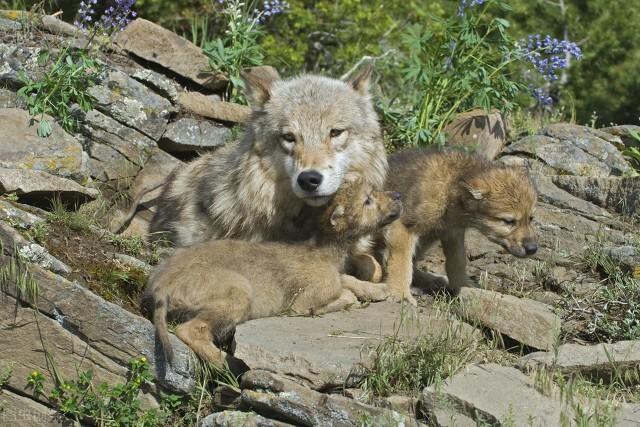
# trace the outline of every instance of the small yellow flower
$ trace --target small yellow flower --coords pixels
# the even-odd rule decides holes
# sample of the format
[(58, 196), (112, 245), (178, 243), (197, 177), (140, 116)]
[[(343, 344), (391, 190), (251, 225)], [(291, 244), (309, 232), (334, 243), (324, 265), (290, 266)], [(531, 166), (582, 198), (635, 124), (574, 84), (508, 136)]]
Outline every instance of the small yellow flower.
[(34, 378), (39, 376), (39, 371), (35, 370), (33, 372), (32, 370), (31, 377), (33, 377)]
[(147, 361), (146, 357), (144, 356), (143, 355), (140, 359), (141, 364), (142, 363), (146, 363)]

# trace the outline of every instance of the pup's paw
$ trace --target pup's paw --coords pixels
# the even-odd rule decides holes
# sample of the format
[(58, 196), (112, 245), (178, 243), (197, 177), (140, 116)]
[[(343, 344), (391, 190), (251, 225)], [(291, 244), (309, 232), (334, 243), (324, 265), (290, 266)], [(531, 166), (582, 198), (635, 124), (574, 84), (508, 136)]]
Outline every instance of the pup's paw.
[(363, 295), (367, 301), (375, 302), (384, 301), (388, 299), (390, 295), (389, 287), (384, 283), (371, 283), (363, 287)]
[(410, 292), (392, 292), (391, 295), (391, 300), (395, 302), (401, 303), (405, 303), (411, 306), (416, 307), (417, 305), (417, 300), (412, 296)]

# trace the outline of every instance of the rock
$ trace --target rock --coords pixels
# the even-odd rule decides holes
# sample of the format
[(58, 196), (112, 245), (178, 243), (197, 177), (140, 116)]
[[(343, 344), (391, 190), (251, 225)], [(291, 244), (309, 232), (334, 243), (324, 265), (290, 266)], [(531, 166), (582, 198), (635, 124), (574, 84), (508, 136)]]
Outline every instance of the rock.
[(8, 381), (9, 387), (22, 393), (31, 394), (25, 379), (35, 370), (45, 374), (44, 391), (45, 395), (37, 399), (47, 403), (46, 399), (55, 384), (51, 374), (51, 367), (43, 350), (44, 345), (52, 355), (55, 368), (64, 379), (77, 379), (79, 371), (92, 369), (96, 383), (105, 382), (113, 385), (126, 382), (126, 368), (118, 364), (101, 354), (71, 332), (63, 328), (65, 312), (52, 313), (50, 317), (40, 314), (29, 308), (21, 308), (13, 298), (3, 296), (0, 300), (0, 365), (0, 371), (11, 367), (12, 374)]
[(179, 97), (179, 101), (180, 107), (186, 111), (194, 113), (203, 117), (226, 122), (237, 123), (243, 123), (248, 120), (251, 114), (251, 108), (230, 102), (215, 101), (200, 93), (196, 92), (182, 92)]
[(555, 206), (563, 209), (567, 209), (591, 219), (601, 220), (612, 216), (604, 209), (590, 202), (577, 197), (558, 187), (554, 184), (551, 177), (540, 174), (531, 174), (538, 192), (538, 200)]
[(621, 144), (621, 139), (610, 134), (599, 130), (588, 127), (566, 123), (556, 123), (548, 127), (544, 132), (548, 136), (555, 138), (561, 142), (570, 144), (579, 148), (589, 155), (594, 157), (611, 169), (611, 175), (620, 175), (632, 173), (633, 170), (629, 164), (624, 158), (616, 146)]
[(561, 319), (553, 312), (551, 307), (533, 300), (506, 295), (491, 291), (475, 288), (466, 287), (461, 289), (459, 296), (461, 304), (458, 312), (472, 322), (477, 322), (484, 326), (508, 336), (523, 344), (538, 349), (551, 350), (558, 341), (561, 328)]
[(189, 118), (184, 118), (169, 124), (167, 130), (158, 144), (162, 149), (171, 153), (192, 152), (202, 150), (210, 150), (221, 146), (225, 144), (231, 132), (229, 128), (214, 125), (206, 121), (201, 121)]
[(54, 410), (35, 401), (3, 389), (0, 393), (0, 423), (4, 426), (37, 427), (72, 427), (74, 422), (61, 415)]
[(102, 181), (130, 178), (135, 177), (157, 146), (155, 142), (143, 134), (129, 127), (125, 126), (113, 119), (93, 109), (85, 115), (81, 130), (87, 137), (84, 146), (89, 156), (88, 169), (91, 176)]
[(560, 372), (567, 375), (579, 373), (588, 378), (595, 379), (603, 379), (608, 382), (617, 374), (622, 374), (625, 370), (637, 368), (640, 364), (640, 341), (621, 341), (611, 344), (600, 344), (587, 346), (575, 344), (563, 344), (552, 352), (539, 352), (531, 353), (521, 358), (518, 362), (518, 368), (527, 371), (532, 371), (546, 369)]
[(58, 273), (67, 274), (72, 272), (71, 268), (53, 256), (43, 247), (35, 243), (30, 242), (23, 238), (17, 231), (5, 224), (0, 222), (0, 244), (6, 252), (12, 255), (19, 255), (25, 260), (48, 270)]
[(71, 36), (82, 39), (86, 40), (86, 38), (78, 28), (71, 24), (63, 21), (54, 16), (48, 15), (43, 15), (40, 21), (39, 26), (45, 30), (53, 34), (60, 35)]
[(415, 416), (418, 403), (418, 399), (414, 397), (405, 396), (401, 395), (391, 395), (383, 399), (384, 405), (388, 408), (403, 414)]
[(100, 78), (100, 84), (90, 88), (89, 93), (96, 98), (96, 109), (120, 122), (141, 132), (156, 141), (161, 137), (165, 130), (169, 117), (175, 110), (170, 101), (154, 92), (138, 81), (115, 69), (111, 69), (105, 72)]
[(318, 390), (334, 387), (353, 387), (363, 379), (364, 368), (370, 362), (370, 350), (378, 344), (381, 338), (394, 335), (402, 316), (405, 323), (400, 329), (400, 337), (404, 340), (412, 340), (421, 335), (438, 337), (449, 332), (460, 334), (462, 339), (475, 340), (477, 331), (469, 325), (427, 310), (413, 315), (396, 303), (376, 303), (362, 309), (332, 313), (319, 317), (277, 317), (258, 319), (239, 325), (235, 335), (236, 347), (234, 356), (242, 360), (252, 369), (261, 369), (281, 374)]
[(402, 415), (395, 411), (387, 409), (374, 407), (340, 395), (324, 394), (299, 385), (292, 381), (278, 376), (266, 371), (258, 371), (252, 370), (244, 374), (242, 380), (242, 402), (253, 410), (266, 417), (279, 419), (296, 425), (309, 426), (362, 426), (363, 419), (368, 421), (368, 425), (403, 426), (416, 426), (420, 425), (415, 419)]
[(226, 411), (214, 413), (206, 417), (202, 420), (201, 427), (285, 427), (292, 426), (291, 424), (269, 419), (252, 412), (244, 412), (228, 410)]
[(626, 246), (611, 247), (606, 249), (606, 253), (612, 260), (620, 265), (625, 271), (630, 272), (634, 271), (640, 264), (640, 249), (634, 246), (630, 246), (626, 245)]
[(504, 154), (524, 154), (539, 160), (556, 170), (557, 174), (607, 178), (612, 175), (633, 174), (633, 169), (614, 145), (616, 141), (611, 135), (585, 127), (566, 124), (557, 124), (551, 126), (541, 135), (528, 136), (510, 145), (504, 150)]
[(115, 43), (128, 52), (136, 56), (159, 65), (180, 76), (211, 89), (222, 89), (227, 83), (226, 77), (220, 73), (212, 73), (208, 58), (201, 49), (185, 39), (168, 30), (152, 22), (138, 18), (129, 24), (125, 29), (115, 37)]
[(22, 29), (22, 25), (18, 22), (4, 18), (0, 16), (0, 30), (3, 31), (17, 31)]
[(633, 136), (633, 132), (640, 135), (640, 126), (634, 125), (621, 125), (619, 126), (614, 126), (600, 129), (600, 131), (605, 132), (620, 138), (625, 147), (635, 147), (640, 148), (640, 141)]
[(7, 168), (27, 169), (47, 172), (65, 177), (79, 177), (84, 176), (82, 156), (82, 148), (81, 143), (65, 132), (51, 117), (46, 117), (51, 121), (53, 130), (50, 136), (46, 138), (39, 137), (36, 133), (36, 126), (30, 126), (30, 116), (26, 111), (12, 108), (0, 109), (0, 158), (0, 167)]
[(39, 80), (44, 76), (45, 68), (38, 63), (38, 58), (42, 52), (42, 48), (30, 47), (23, 47), (10, 44), (0, 43), (0, 86), (7, 86), (13, 88), (18, 88), (24, 85), (20, 77), (22, 73), (28, 78), (32, 80)]
[(602, 207), (627, 215), (632, 215), (636, 213), (640, 213), (640, 176), (628, 177), (615, 177), (605, 178), (583, 177), (560, 175), (552, 177), (554, 184), (573, 195)]
[(0, 220), (4, 221), (13, 227), (17, 227), (23, 229), (29, 229), (32, 227), (45, 221), (43, 218), (21, 209), (7, 201), (0, 199)]
[(161, 74), (151, 70), (145, 69), (141, 69), (132, 74), (133, 78), (141, 82), (152, 89), (159, 94), (170, 100), (172, 104), (178, 104), (178, 90), (176, 84)]
[(486, 111), (478, 109), (459, 114), (443, 129), (447, 136), (447, 145), (465, 147), (485, 157), (492, 161), (502, 150), (506, 143), (506, 127), (505, 122), (501, 114), (498, 110)]
[[(552, 390), (549, 395), (540, 393), (536, 387), (533, 380), (514, 368), (500, 366), (496, 364), (470, 366), (448, 379), (439, 390), (429, 387), (424, 390), (422, 396), (422, 408), (436, 408), (445, 405), (483, 425), (508, 426), (549, 426), (566, 425), (563, 421), (576, 420), (577, 411), (581, 411), (581, 419), (592, 419), (596, 408), (606, 402), (592, 401), (576, 396), (561, 397), (558, 393)], [(640, 409), (639, 405), (621, 405), (611, 408), (611, 415), (616, 421), (610, 425), (621, 426), (636, 426)]]
[[(52, 318), (60, 318), (63, 327), (75, 335), (82, 336), (87, 345), (122, 366), (126, 366), (131, 358), (143, 356), (147, 358), (161, 385), (176, 392), (189, 393), (195, 386), (194, 365), (190, 362), (195, 356), (183, 343), (172, 335), (170, 337), (174, 353), (174, 366), (167, 366), (159, 350), (155, 345), (155, 331), (153, 325), (147, 320), (133, 314), (114, 304), (107, 302), (80, 285), (72, 282), (36, 266), (30, 265), (28, 270), (35, 281), (39, 284), (38, 295), (35, 302), (40, 312)], [(19, 296), (14, 284), (9, 284), (5, 292), (14, 297)], [(0, 268), (8, 259), (0, 257)], [(24, 302), (32, 303), (23, 299)]]
[(23, 99), (18, 97), (17, 93), (8, 89), (0, 88), (0, 109), (11, 108), (27, 109), (26, 104)]
[(138, 269), (144, 271), (147, 275), (151, 273), (152, 269), (151, 265), (147, 264), (147, 263), (136, 258), (125, 254), (119, 254), (114, 254), (114, 259), (127, 266)]
[(0, 168), (0, 194), (15, 193), (22, 199), (42, 203), (45, 201), (49, 202), (55, 197), (59, 197), (62, 202), (69, 203), (83, 203), (89, 200), (95, 199), (99, 194), (98, 190), (81, 186), (75, 182), (68, 179), (55, 176), (48, 173), (36, 170), (29, 170)]

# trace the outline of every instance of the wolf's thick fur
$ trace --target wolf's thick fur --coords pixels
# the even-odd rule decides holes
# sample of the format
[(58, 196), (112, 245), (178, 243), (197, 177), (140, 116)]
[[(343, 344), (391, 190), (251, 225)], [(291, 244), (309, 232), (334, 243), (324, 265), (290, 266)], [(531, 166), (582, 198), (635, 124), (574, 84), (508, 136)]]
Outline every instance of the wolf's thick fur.
[(321, 206), (344, 182), (359, 178), (379, 189), (383, 188), (387, 166), (386, 156), (376, 115), (367, 88), (370, 69), (366, 69), (349, 82), (309, 75), (287, 80), (273, 80), (276, 76), (244, 75), (253, 112), (242, 141), (205, 155), (173, 173), (165, 187), (150, 227), (152, 236), (165, 232), (164, 237), (177, 246), (185, 246), (215, 238), (234, 238), (253, 241), (289, 239), (289, 232), (298, 232), (292, 225), (304, 206)]
[(222, 366), (225, 355), (214, 343), (220, 344), (229, 338), (237, 324), (251, 319), (269, 316), (288, 310), (301, 314), (345, 308), (338, 301), (354, 301), (346, 293), (351, 292), (361, 299), (382, 300), (389, 295), (385, 284), (364, 282), (343, 274), (348, 247), (361, 235), (375, 232), (385, 225), (398, 218), (402, 210), (399, 194), (388, 192), (372, 192), (370, 185), (348, 185), (342, 187), (317, 220), (319, 230), (316, 245), (269, 242), (262, 243), (234, 240), (215, 240), (180, 249), (153, 272), (142, 302), (148, 307), (153, 307), (153, 318), (159, 342), (164, 350), (166, 360), (171, 361), (172, 353), (168, 338), (166, 319), (167, 315), (177, 317), (182, 322), (176, 329), (176, 335), (194, 350), (201, 358)]
[(397, 153), (389, 157), (390, 169), (386, 189), (400, 192), (403, 197), (404, 211), (402, 217), (384, 231), (385, 262), (386, 282), (393, 297), (416, 303), (409, 291), (412, 280), (415, 286), (431, 288), (442, 287), (442, 280), (414, 269), (412, 260), (419, 257), (437, 240), (441, 241), (445, 257), (445, 268), (448, 280), (447, 289), (456, 294), (462, 286), (468, 285), (464, 239), (466, 229), (471, 227), (478, 230), (492, 241), (500, 245), (517, 257), (531, 256), (537, 249), (536, 236), (532, 221), (537, 195), (531, 180), (523, 169), (505, 166), (490, 162), (479, 157), (458, 152), (438, 152), (416, 149)]

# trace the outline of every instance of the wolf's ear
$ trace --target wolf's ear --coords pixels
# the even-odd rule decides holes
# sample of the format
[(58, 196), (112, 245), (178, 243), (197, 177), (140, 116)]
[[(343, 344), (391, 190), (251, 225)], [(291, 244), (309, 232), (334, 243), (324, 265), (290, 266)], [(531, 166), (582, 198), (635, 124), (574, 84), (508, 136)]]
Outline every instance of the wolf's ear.
[(355, 90), (362, 95), (366, 95), (368, 92), (370, 78), (373, 70), (373, 66), (371, 64), (367, 64), (354, 76), (349, 79), (348, 82), (353, 88)]
[(336, 226), (337, 223), (340, 218), (344, 216), (345, 212), (345, 210), (343, 206), (342, 205), (338, 205), (333, 211), (330, 218), (330, 222), (332, 226)]
[(486, 190), (482, 189), (477, 183), (471, 182), (463, 182), (465, 181), (461, 182), (462, 187), (466, 189), (472, 197), (476, 200), (481, 200), (485, 197), (486, 193)]
[(245, 93), (250, 105), (254, 108), (261, 109), (270, 98), (272, 83), (281, 79), (278, 73), (273, 67), (256, 67), (252, 68), (246, 69), (241, 72), (241, 77), (245, 85)]

